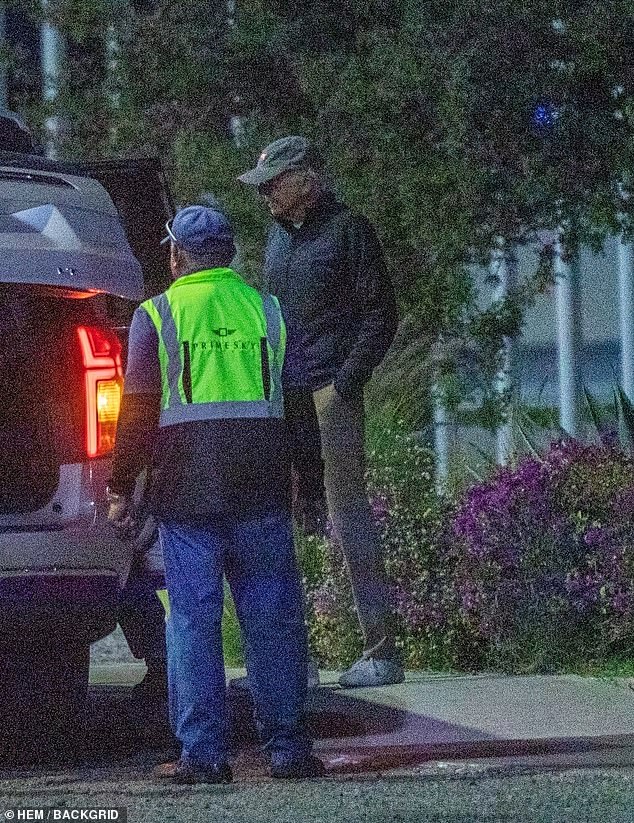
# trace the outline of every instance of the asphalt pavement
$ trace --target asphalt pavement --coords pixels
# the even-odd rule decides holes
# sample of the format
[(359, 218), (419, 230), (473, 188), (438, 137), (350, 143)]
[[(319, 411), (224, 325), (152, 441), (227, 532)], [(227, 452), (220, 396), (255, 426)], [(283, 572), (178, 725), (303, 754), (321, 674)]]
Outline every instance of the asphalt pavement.
[[(497, 675), (453, 676), (410, 672), (405, 683), (381, 688), (343, 689), (336, 684), (336, 672), (321, 672), (322, 686), (310, 691), (307, 709), (308, 725), (314, 737), (316, 751), (333, 774), (377, 772), (440, 762), (517, 763), (518, 767), (634, 765), (634, 691), (629, 680), (607, 680), (574, 676), (545, 676), (511, 677)], [(91, 674), (94, 690), (122, 694), (143, 676), (143, 665), (136, 663), (94, 665)], [(228, 687), (236, 753), (256, 745), (248, 692)], [(228, 681), (243, 674), (243, 670), (228, 670)]]
[(322, 685), (310, 694), (307, 719), (319, 753), (328, 769), (325, 779), (298, 782), (270, 780), (255, 737), (248, 694), (230, 687), (229, 702), (232, 717), (235, 783), (230, 786), (175, 787), (152, 778), (152, 766), (178, 753), (166, 724), (164, 706), (149, 711), (134, 704), (131, 687), (143, 677), (144, 667), (128, 659), (100, 657), (91, 668), (90, 708), (85, 737), (74, 760), (65, 756), (35, 763), (6, 762), (0, 766), (0, 815), (15, 812), (52, 807), (65, 810), (126, 808), (129, 823), (208, 820), (217, 823), (423, 823), (553, 823), (631, 823), (634, 819), (634, 693), (629, 682), (575, 677), (504, 677), (493, 675), (458, 677), (409, 673), (404, 684), (379, 689), (341, 690), (333, 673), (322, 672)]

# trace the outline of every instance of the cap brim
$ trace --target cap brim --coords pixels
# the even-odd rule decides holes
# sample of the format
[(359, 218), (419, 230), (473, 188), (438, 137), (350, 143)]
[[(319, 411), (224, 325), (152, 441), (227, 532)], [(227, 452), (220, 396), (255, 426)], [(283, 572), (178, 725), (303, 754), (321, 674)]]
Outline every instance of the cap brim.
[(256, 186), (269, 181), (281, 174), (284, 170), (273, 169), (260, 167), (257, 167), (246, 172), (238, 177), (237, 180), (248, 185), (254, 185)]

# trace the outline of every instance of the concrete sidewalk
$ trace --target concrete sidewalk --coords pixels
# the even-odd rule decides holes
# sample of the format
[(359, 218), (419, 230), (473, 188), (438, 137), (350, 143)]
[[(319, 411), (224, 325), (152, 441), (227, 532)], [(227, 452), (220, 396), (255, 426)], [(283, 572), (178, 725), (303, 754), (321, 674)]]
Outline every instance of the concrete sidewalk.
[[(335, 772), (378, 771), (441, 761), (448, 763), (475, 759), (480, 763), (523, 759), (528, 768), (538, 762), (544, 766), (634, 764), (634, 692), (626, 681), (610, 681), (572, 676), (542, 676), (512, 677), (493, 675), (469, 676), (447, 676), (409, 672), (405, 684), (380, 688), (343, 690), (336, 683), (336, 674), (322, 671), (322, 686), (309, 694), (308, 721), (316, 742), (316, 751)], [(112, 664), (92, 667), (90, 682), (104, 686), (131, 686), (143, 676), (142, 664)], [(237, 708), (237, 717), (249, 720), (249, 704)], [(232, 699), (238, 704), (244, 698), (231, 689)], [(236, 670), (227, 670), (228, 679), (244, 673)]]
[(634, 763), (634, 693), (623, 680), (619, 683), (572, 676), (545, 676), (511, 677), (492, 675), (474, 676), (439, 676), (410, 673), (405, 684), (376, 689), (343, 690), (324, 686), (311, 696), (311, 710), (319, 721), (318, 748), (326, 760), (338, 759), (341, 768), (348, 764), (353, 771), (371, 762), (375, 768), (442, 760), (529, 758), (539, 757), (542, 764), (580, 763), (585, 759), (594, 764), (626, 761)]

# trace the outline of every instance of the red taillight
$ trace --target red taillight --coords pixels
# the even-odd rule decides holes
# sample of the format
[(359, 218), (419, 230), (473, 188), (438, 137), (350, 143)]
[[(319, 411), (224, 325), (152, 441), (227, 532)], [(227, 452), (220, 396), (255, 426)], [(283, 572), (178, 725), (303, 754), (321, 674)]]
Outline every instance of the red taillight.
[(123, 375), (121, 361), (121, 345), (116, 335), (112, 332), (95, 327), (82, 326), (77, 329), (85, 375), (86, 412), (86, 450), (89, 457), (98, 457), (109, 453), (114, 446), (117, 422), (123, 388)]

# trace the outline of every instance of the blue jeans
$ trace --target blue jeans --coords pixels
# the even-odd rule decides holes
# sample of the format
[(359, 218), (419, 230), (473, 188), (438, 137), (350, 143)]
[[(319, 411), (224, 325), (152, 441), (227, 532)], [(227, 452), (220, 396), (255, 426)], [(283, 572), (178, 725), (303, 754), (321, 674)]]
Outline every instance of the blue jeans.
[(159, 525), (170, 604), (167, 637), (170, 710), (174, 732), (182, 745), (182, 758), (200, 764), (225, 762), (228, 755), (228, 735), (225, 699), (226, 686), (221, 630), (223, 607), (223, 575), (228, 579), (242, 632), (248, 673), (252, 690), (260, 736), (274, 763), (281, 764), (304, 758), (312, 748), (302, 723), (307, 686), (307, 643), (300, 578), (295, 556), (290, 515), (279, 513), (248, 521), (226, 521), (203, 528), (166, 521)]

